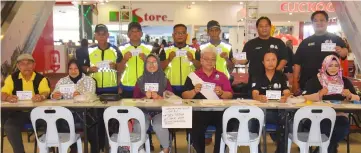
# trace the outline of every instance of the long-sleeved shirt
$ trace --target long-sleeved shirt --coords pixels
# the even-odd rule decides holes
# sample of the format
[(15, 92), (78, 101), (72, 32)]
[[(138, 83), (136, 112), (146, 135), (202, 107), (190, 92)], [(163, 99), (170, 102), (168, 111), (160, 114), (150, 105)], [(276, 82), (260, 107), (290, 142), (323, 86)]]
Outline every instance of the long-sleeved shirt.
[[(75, 85), (75, 91), (79, 92), (82, 95), (88, 93), (94, 93), (95, 95), (96, 87), (96, 83), (94, 79), (84, 74), (82, 74), (82, 78), (75, 84), (74, 83), (70, 78), (69, 76), (62, 78), (58, 81), (54, 90), (51, 95), (51, 99), (54, 93), (60, 91), (60, 86), (63, 85)], [(73, 93), (63, 93), (63, 99), (72, 99), (73, 97)]]

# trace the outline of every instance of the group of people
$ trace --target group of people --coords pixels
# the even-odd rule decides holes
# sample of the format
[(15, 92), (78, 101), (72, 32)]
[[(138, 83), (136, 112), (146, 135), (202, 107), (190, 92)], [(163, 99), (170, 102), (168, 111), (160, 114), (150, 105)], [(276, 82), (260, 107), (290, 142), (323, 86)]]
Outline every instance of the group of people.
[[(50, 92), (49, 81), (42, 75), (34, 71), (35, 61), (31, 55), (27, 54), (20, 55), (17, 60), (18, 71), (6, 78), (4, 86), (1, 90), (1, 100), (14, 103), (18, 101), (18, 91), (31, 91), (33, 102), (40, 102), (49, 98), (54, 100), (69, 99), (89, 93), (98, 94), (121, 94), (123, 98), (163, 99), (165, 93), (172, 93), (184, 99), (234, 99), (230, 78), (235, 64), (249, 64), (249, 79), (248, 84), (251, 98), (261, 102), (269, 102), (265, 94), (270, 90), (276, 90), (281, 91), (280, 102), (286, 102), (291, 93), (295, 95), (304, 95), (305, 99), (314, 101), (325, 100), (361, 100), (351, 83), (347, 78), (342, 77), (342, 70), (339, 59), (346, 58), (348, 51), (341, 38), (327, 32), (328, 14), (323, 11), (317, 11), (312, 14), (311, 19), (315, 30), (315, 34), (303, 40), (298, 48), (294, 57), (293, 75), (294, 79), (292, 91), (288, 86), (287, 79), (283, 71), (288, 61), (288, 52), (284, 41), (270, 36), (271, 20), (266, 17), (262, 17), (257, 20), (258, 37), (247, 42), (242, 50), (246, 55), (246, 59), (238, 59), (230, 44), (220, 41), (221, 28), (219, 23), (213, 20), (208, 22), (207, 31), (210, 38), (209, 42), (201, 45), (196, 49), (186, 44), (188, 35), (187, 28), (184, 24), (176, 24), (173, 29), (173, 45), (166, 47), (155, 55), (152, 50), (152, 46), (141, 42), (142, 28), (138, 22), (131, 22), (128, 27), (128, 36), (130, 41), (117, 47), (107, 42), (109, 35), (107, 27), (101, 23), (95, 27), (95, 38), (99, 44), (83, 49), (86, 53), (77, 50), (77, 58), (69, 61), (68, 66), (69, 75), (59, 80), (53, 92)], [(220, 143), (222, 128), (222, 118), (223, 112), (193, 112), (193, 126), (190, 132), (193, 146), (198, 153), (205, 153), (205, 132), (209, 124), (216, 127), (214, 152), (218, 153), (220, 149)], [(15, 153), (25, 153), (22, 141), (21, 132), (22, 127), (29, 117), (29, 112), (13, 112), (8, 114), (5, 124), (5, 131)], [(169, 153), (169, 130), (162, 127), (161, 112), (145, 112), (146, 123), (148, 127), (151, 119), (157, 137), (161, 143), (163, 153)], [(338, 142), (342, 140), (348, 132), (348, 119), (344, 116), (338, 116), (334, 130), (329, 148), (329, 153), (337, 152)], [(278, 111), (267, 111), (266, 122), (278, 124)], [(74, 93), (62, 93), (59, 88), (63, 85), (75, 85)], [(276, 152), (285, 152), (282, 148), (284, 143), (279, 139)], [(328, 91), (330, 85), (340, 87), (341, 91)], [(330, 125), (326, 123), (320, 126), (325, 133)], [(93, 147), (95, 142), (91, 142), (91, 153), (99, 153)], [(257, 128), (257, 124), (252, 122), (250, 126), (251, 131)], [(135, 122), (133, 126), (135, 132), (139, 125)], [(236, 121), (233, 125), (233, 130), (238, 129)], [(334, 48), (328, 49), (327, 45), (334, 44)], [(304, 123), (305, 130), (311, 125)], [(277, 140), (276, 136), (272, 135), (272, 139)], [(96, 114), (101, 116), (102, 112)]]

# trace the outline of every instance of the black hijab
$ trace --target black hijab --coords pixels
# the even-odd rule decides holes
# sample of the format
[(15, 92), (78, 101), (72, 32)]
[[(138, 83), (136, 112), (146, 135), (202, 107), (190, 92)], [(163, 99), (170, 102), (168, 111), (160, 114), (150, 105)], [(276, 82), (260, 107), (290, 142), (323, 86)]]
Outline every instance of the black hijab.
[(75, 59), (71, 59), (68, 63), (68, 72), (69, 74), (69, 69), (71, 64), (75, 64), (78, 68), (79, 70), (79, 74), (78, 76), (74, 78), (69, 75), (69, 77), (74, 84), (75, 84), (82, 78), (83, 72), (82, 74), (82, 69), (79, 64)]
[[(161, 67), (160, 61), (158, 57), (156, 55), (152, 54), (151, 54), (149, 55), (148, 55), (144, 63), (144, 71), (143, 75), (139, 78), (138, 77), (137, 83), (142, 93), (146, 94), (145, 87), (145, 83), (158, 83), (159, 85), (158, 95), (162, 96), (164, 91), (166, 90), (167, 84), (167, 79)], [(153, 57), (156, 58), (157, 62), (158, 70), (155, 72), (149, 72), (146, 67), (147, 63), (147, 61), (149, 57)]]

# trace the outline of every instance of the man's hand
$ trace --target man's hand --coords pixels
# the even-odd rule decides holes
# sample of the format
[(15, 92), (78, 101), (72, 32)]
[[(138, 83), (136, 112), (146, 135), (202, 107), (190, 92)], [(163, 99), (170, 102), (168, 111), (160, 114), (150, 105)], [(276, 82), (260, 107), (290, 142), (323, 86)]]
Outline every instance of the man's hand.
[(187, 57), (189, 61), (193, 61), (194, 59), (194, 58), (191, 52), (189, 50), (187, 53)]
[(220, 57), (225, 58), (223, 59), (228, 59), (228, 53), (226, 52), (222, 52), (220, 55)]
[(116, 70), (117, 69), (116, 64), (117, 63), (111, 62), (109, 64), (110, 68)]
[(259, 95), (257, 98), (258, 101), (265, 103), (268, 101), (267, 97), (264, 95)]
[(9, 95), (6, 99), (5, 101), (12, 103), (17, 103), (18, 101), (18, 97), (15, 95)]
[(174, 58), (176, 55), (176, 54), (173, 50), (169, 55), (168, 60), (169, 58), (169, 62), (171, 62)]
[(40, 102), (44, 100), (45, 100), (42, 95), (38, 94), (36, 96), (35, 94), (32, 98), (32, 101), (35, 102)]
[(98, 72), (98, 68), (95, 66), (91, 66), (93, 67), (90, 67), (88, 72), (90, 73), (94, 73)]
[(140, 53), (139, 55), (140, 59), (142, 59), (145, 63), (146, 57), (144, 53)]
[(124, 58), (122, 58), (126, 61), (128, 61), (132, 56), (132, 54), (129, 50), (128, 52), (124, 54)]

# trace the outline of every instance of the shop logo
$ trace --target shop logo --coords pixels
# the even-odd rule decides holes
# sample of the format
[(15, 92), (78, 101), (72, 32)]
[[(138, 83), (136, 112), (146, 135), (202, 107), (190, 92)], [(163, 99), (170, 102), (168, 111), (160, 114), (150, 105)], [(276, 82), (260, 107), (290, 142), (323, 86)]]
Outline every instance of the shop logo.
[(137, 11), (141, 9), (139, 8), (132, 10), (132, 17), (133, 15), (132, 20), (134, 22), (138, 22), (140, 23), (144, 21), (153, 22), (173, 22), (173, 20), (169, 20), (167, 15), (150, 14), (146, 13), (142, 16), (138, 15), (137, 12)]
[(314, 12), (318, 10), (323, 10), (329, 12), (335, 12), (335, 10), (332, 4), (332, 2), (282, 2), (280, 6), (280, 10), (283, 12)]

